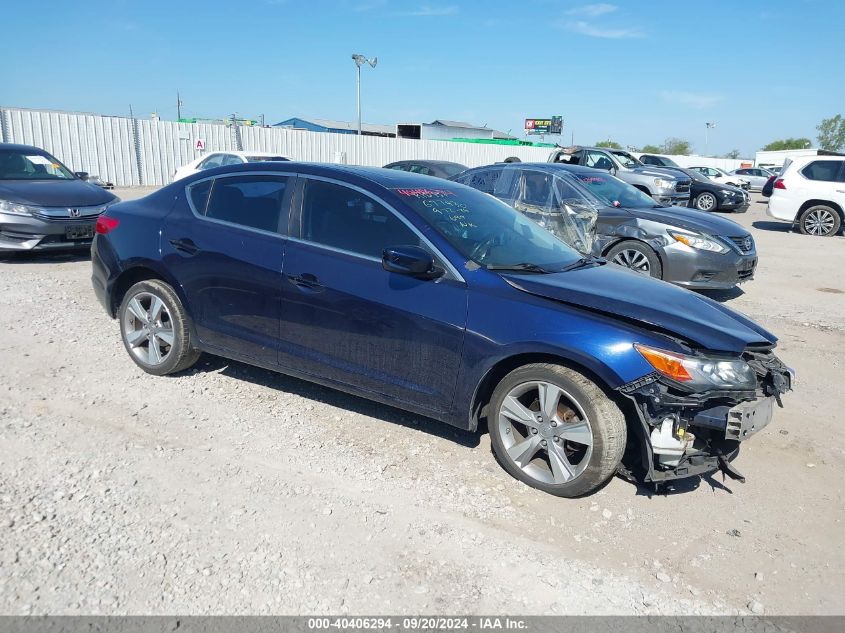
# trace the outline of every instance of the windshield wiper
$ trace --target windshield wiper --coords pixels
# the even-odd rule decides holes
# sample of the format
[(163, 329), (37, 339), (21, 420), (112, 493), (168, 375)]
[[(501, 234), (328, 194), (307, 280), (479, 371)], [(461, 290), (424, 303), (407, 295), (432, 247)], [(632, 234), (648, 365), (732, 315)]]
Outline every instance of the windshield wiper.
[(592, 256), (585, 256), (561, 269), (559, 272), (565, 272), (587, 267), (593, 265), (600, 265), (606, 262), (604, 259)]
[(545, 274), (550, 274), (555, 271), (548, 270), (536, 264), (525, 262), (521, 263), (504, 265), (487, 265), (484, 267), (488, 270), (497, 271), (507, 271), (530, 272)]

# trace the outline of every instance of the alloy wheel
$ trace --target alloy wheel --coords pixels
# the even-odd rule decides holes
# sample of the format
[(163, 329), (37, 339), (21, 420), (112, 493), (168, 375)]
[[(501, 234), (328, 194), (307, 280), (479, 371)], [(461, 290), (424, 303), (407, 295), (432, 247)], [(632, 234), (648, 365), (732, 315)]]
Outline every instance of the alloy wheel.
[(593, 449), (593, 434), (590, 422), (581, 406), (565, 391), (552, 383), (541, 381), (531, 381), (516, 386), (505, 397), (498, 415), (497, 428), (509, 459), (529, 477), (547, 484), (560, 484), (569, 482), (580, 476), (587, 469)]
[(825, 236), (831, 233), (835, 224), (835, 219), (832, 212), (828, 209), (824, 208), (811, 209), (807, 214), (803, 220), (805, 230), (807, 234), (819, 236)]
[(122, 319), (125, 337), (131, 352), (138, 360), (152, 366), (159, 365), (166, 360), (172, 349), (174, 341), (174, 330), (170, 313), (161, 298), (149, 292), (140, 292), (128, 302)]
[(650, 274), (651, 268), (648, 257), (643, 253), (638, 250), (632, 249), (625, 249), (616, 254), (611, 262), (645, 274)]
[(708, 211), (714, 208), (716, 204), (716, 199), (712, 194), (704, 193), (699, 195), (696, 201), (696, 207), (700, 210), (704, 211)]

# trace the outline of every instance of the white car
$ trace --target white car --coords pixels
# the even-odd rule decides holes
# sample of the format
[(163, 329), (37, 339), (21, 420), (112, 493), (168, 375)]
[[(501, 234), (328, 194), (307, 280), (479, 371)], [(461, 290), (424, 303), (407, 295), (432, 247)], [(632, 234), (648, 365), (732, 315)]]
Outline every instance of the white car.
[(775, 175), (774, 172), (759, 167), (757, 168), (744, 168), (733, 170), (731, 174), (742, 178), (749, 181), (751, 190), (761, 191), (763, 187), (771, 176)]
[(206, 154), (178, 168), (173, 175), (173, 181), (179, 180), (197, 172), (217, 167), (236, 165), (252, 162), (275, 161), (287, 161), (291, 160), (278, 154), (247, 151), (220, 151)]
[(716, 167), (694, 166), (689, 168), (698, 172), (710, 179), (721, 184), (742, 188), (744, 190), (749, 190), (750, 184), (747, 180), (738, 176), (730, 174), (723, 170)]
[(845, 156), (804, 156), (786, 161), (779, 176), (774, 182), (772, 194), (768, 201), (767, 215), (773, 218), (789, 222), (796, 226), (802, 234), (821, 236), (832, 236), (837, 234), (843, 225), (845, 204)]

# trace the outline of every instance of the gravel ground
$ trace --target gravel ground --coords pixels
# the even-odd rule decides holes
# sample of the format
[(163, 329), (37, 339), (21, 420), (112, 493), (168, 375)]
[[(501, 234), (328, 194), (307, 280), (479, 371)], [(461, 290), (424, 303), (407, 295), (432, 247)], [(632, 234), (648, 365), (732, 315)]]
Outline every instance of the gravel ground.
[(577, 500), (556, 499), (520, 485), (495, 465), (487, 437), (463, 433), (429, 420), (266, 371), (206, 355), (196, 369), (178, 377), (156, 378), (143, 373), (127, 359), (115, 323), (104, 314), (89, 287), (90, 262), (83, 256), (42, 256), (0, 261), (0, 614), (489, 613), (538, 614), (845, 614), (845, 573), (842, 424), (845, 333), (845, 238), (822, 239), (799, 236), (766, 219), (759, 203), (748, 213), (734, 218), (752, 230), (762, 257), (756, 281), (718, 297), (780, 335), (780, 355), (798, 371), (799, 383), (770, 427), (749, 443), (735, 464), (749, 479), (744, 485), (717, 477), (686, 480), (661, 495), (617, 478), (595, 495)]

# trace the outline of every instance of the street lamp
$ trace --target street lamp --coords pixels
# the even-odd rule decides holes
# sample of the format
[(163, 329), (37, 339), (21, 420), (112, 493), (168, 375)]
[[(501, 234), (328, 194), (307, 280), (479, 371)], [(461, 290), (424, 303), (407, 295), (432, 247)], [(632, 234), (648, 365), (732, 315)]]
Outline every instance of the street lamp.
[(716, 127), (716, 123), (714, 122), (706, 122), (705, 139), (705, 153), (709, 155), (708, 142), (708, 130)]
[(364, 63), (368, 63), (373, 68), (375, 68), (377, 64), (377, 57), (370, 59), (360, 54), (353, 54), (352, 58), (356, 65), (357, 69), (357, 103), (358, 125), (358, 132), (359, 137), (362, 133), (361, 112), (361, 68)]

